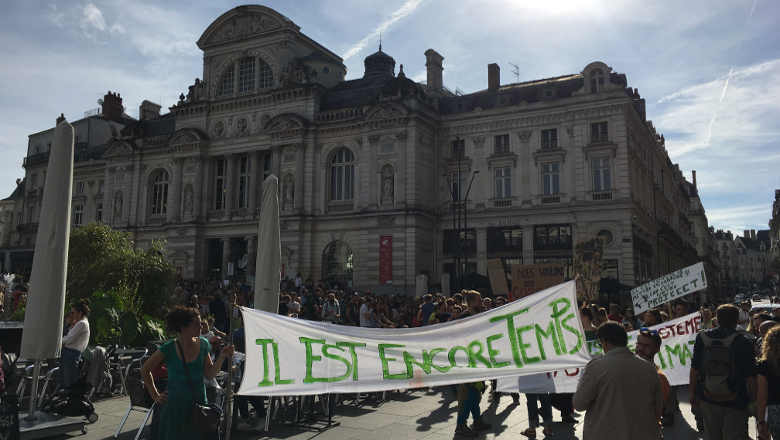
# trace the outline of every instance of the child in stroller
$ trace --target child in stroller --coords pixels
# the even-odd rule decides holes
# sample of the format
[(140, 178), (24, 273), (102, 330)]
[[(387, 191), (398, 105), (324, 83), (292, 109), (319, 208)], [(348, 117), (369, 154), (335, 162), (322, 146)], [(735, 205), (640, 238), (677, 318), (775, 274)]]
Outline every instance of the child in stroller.
[(82, 373), (76, 381), (67, 388), (58, 390), (41, 409), (42, 411), (69, 417), (73, 417), (84, 416), (90, 424), (98, 421), (98, 416), (95, 412), (93, 404), (87, 397), (93, 386), (87, 382), (87, 374), (81, 369)]

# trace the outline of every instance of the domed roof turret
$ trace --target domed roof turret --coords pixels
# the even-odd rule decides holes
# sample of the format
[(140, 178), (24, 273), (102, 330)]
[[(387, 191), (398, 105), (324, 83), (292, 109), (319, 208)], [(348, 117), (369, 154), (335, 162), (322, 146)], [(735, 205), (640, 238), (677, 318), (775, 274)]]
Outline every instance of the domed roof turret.
[(395, 60), (390, 56), (382, 52), (381, 43), (377, 52), (366, 57), (364, 61), (365, 69), (364, 77), (379, 75), (394, 75)]

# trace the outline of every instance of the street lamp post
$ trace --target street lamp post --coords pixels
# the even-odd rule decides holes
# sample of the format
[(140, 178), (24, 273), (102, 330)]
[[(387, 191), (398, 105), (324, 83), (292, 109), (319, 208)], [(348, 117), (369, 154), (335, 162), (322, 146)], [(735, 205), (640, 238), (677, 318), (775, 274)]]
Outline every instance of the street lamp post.
[(465, 240), (467, 248), (464, 253), (464, 260), (466, 279), (466, 288), (469, 288), (468, 279), (467, 280), (468, 272), (468, 251), (469, 253), (468, 244), (468, 237), (467, 214), (467, 202), (471, 187), (473, 183), (474, 178), (480, 171), (477, 170), (473, 172), (465, 197), (463, 206), (464, 216), (464, 229), (466, 236)]

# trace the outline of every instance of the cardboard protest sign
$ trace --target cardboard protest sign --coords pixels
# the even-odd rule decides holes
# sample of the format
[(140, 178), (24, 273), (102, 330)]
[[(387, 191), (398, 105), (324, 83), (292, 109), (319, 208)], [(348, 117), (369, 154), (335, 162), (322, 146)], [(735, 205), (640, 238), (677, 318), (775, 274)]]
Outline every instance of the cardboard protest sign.
[(535, 264), (533, 265), (513, 265), (511, 269), (512, 291), (508, 301), (513, 301), (541, 291), (560, 284), (564, 283), (564, 266), (560, 264)]
[(578, 298), (585, 298), (591, 302), (597, 299), (599, 290), (603, 265), (604, 239), (600, 237), (594, 237), (592, 238), (585, 238), (577, 240), (575, 247), (575, 256), (573, 264), (573, 269), (575, 274)]
[[(690, 364), (692, 357), (695, 340), (701, 325), (701, 317), (698, 312), (675, 320), (651, 327), (651, 329), (658, 331), (662, 339), (661, 351), (655, 356), (655, 363), (660, 366), (672, 386), (685, 385), (689, 383)], [(498, 391), (512, 393), (574, 393), (585, 368), (584, 364), (578, 367), (554, 371), (536, 375), (505, 379), (498, 379)], [(601, 357), (603, 353), (597, 341), (587, 341), (588, 351), (592, 357)], [(640, 331), (636, 330), (628, 333), (629, 348), (634, 351), (636, 339)]]
[(447, 323), (411, 329), (382, 329), (349, 327), (295, 319), (250, 309), (243, 309), (247, 345), (245, 374), (239, 395), (306, 395), (330, 393), (353, 393), (446, 385), (573, 368), (584, 364), (590, 359), (585, 348), (584, 334), (578, 316), (574, 283), (569, 282), (487, 312)]
[(701, 262), (680, 270), (679, 270), (640, 286), (632, 289), (631, 293), (634, 310), (637, 315), (645, 311), (664, 303), (699, 290), (703, 290), (707, 288), (707, 281), (703, 263)]
[(508, 296), (509, 294), (504, 267), (500, 259), (489, 259), (487, 262), (488, 272), (493, 295), (503, 295)]

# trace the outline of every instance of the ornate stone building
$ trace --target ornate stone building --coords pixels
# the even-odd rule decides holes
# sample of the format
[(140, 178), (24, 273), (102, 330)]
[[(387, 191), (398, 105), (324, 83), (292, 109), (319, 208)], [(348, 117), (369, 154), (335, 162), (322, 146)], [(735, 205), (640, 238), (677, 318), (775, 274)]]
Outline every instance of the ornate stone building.
[[(135, 121), (105, 107), (122, 103), (118, 96), (107, 95), (101, 115), (112, 131), (96, 156), (78, 166), (76, 184), (89, 189), (83, 201), (74, 196), (74, 205), (91, 211), (84, 219), (102, 218), (115, 228), (132, 232), (139, 246), (161, 237), (169, 240), (169, 257), (184, 277), (253, 276), (261, 182), (271, 174), (279, 177), (283, 266), (288, 275), (343, 278), (356, 288), (413, 293), (416, 275), (427, 274), (432, 285), (454, 269), (455, 236), (453, 205), (464, 206), (462, 268), (487, 276), (487, 259), (500, 258), (504, 264), (563, 262), (569, 274), (575, 240), (598, 235), (606, 238), (605, 275), (630, 287), (697, 261), (685, 179), (666, 153), (664, 140), (645, 116), (645, 106), (636, 89), (628, 88), (626, 76), (597, 61), (576, 74), (501, 86), (497, 64), (488, 66), (488, 89), (470, 94), (454, 94), (442, 84), (443, 57), (431, 48), (425, 52), (427, 83), (414, 83), (382, 48), (366, 58), (364, 75), (348, 81), (342, 59), (307, 36), (291, 20), (263, 6), (242, 6), (225, 13), (208, 27), (197, 43), (203, 51), (203, 73), (167, 114), (159, 116), (159, 106), (145, 101)], [(21, 210), (30, 200), (26, 194), (15, 202)], [(27, 164), (27, 182), (35, 170)]]

